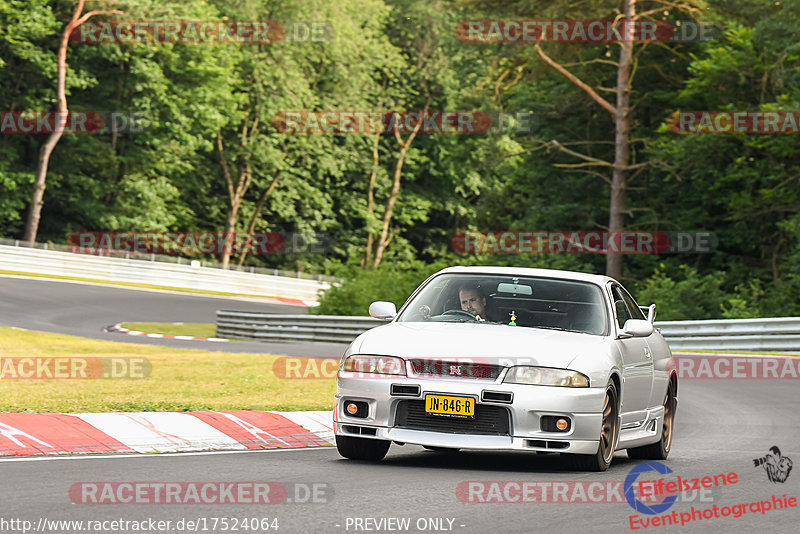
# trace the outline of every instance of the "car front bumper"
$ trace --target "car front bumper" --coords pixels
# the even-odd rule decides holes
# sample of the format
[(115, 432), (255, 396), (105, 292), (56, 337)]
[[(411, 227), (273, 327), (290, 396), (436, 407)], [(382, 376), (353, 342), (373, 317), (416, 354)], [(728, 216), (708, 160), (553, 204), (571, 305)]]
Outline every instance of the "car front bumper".
[[(597, 453), (602, 420), (602, 409), (605, 398), (605, 388), (577, 388), (505, 384), (498, 381), (473, 379), (387, 377), (371, 378), (344, 378), (340, 376), (337, 380), (337, 401), (334, 413), (334, 428), (336, 435), (369, 438), (436, 447), (491, 450), (520, 450), (592, 454)], [(449, 422), (443, 430), (437, 416), (429, 416), (432, 428), (426, 428), (425, 419), (417, 417), (415, 425), (409, 425), (398, 409), (401, 403), (411, 401), (424, 402), (425, 395), (430, 393), (473, 397), (476, 402), (476, 412), (487, 406), (494, 414), (508, 414), (508, 429), (495, 433), (485, 431), (478, 433), (470, 432), (470, 422), (465, 422), (463, 430), (459, 429), (459, 420)], [(541, 423), (542, 416), (554, 416), (568, 418), (571, 424), (567, 431), (543, 431)], [(367, 417), (353, 417), (345, 412), (344, 407), (346, 401), (365, 401), (369, 407)], [(392, 385), (419, 386), (419, 395), (392, 395)], [(511, 394), (511, 402), (498, 402), (487, 400), (482, 396), (487, 392)]]

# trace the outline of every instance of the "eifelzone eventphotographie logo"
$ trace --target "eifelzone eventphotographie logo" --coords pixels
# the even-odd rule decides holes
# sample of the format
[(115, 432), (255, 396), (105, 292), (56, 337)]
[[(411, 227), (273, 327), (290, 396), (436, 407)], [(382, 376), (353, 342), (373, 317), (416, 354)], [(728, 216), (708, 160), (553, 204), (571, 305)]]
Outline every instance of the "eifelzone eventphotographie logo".
[(771, 452), (760, 458), (753, 459), (754, 467), (763, 467), (767, 474), (768, 479), (774, 483), (784, 483), (788, 477), (791, 471), (793, 463), (789, 458), (781, 455), (780, 449), (776, 446), (772, 446), (769, 450)]

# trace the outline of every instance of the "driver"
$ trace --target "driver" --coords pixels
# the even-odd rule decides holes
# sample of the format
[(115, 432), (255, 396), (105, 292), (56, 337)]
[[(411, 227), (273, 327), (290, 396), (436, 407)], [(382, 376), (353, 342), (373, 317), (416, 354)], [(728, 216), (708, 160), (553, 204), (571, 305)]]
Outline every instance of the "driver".
[(486, 321), (487, 317), (486, 306), (486, 298), (480, 286), (473, 282), (469, 282), (462, 285), (459, 289), (459, 300), (462, 310), (475, 315), (477, 321)]

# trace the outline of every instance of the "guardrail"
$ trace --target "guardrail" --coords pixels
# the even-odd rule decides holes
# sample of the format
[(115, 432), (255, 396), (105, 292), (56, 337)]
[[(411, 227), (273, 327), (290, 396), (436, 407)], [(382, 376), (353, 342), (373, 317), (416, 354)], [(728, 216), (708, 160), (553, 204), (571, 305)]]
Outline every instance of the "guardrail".
[(263, 313), (220, 310), (216, 315), (216, 336), (243, 339), (266, 340), (343, 342), (349, 342), (368, 329), (385, 324), (387, 322), (369, 317), (267, 314)]
[[(178, 255), (149, 253), (91, 247), (85, 248), (78, 246), (61, 244), (49, 242), (35, 242), (32, 247), (28, 242), (12, 239), (0, 238), (0, 245), (55, 251), (67, 252), (81, 254), (85, 256), (93, 256), (110, 257), (175, 264), (194, 265), (198, 264), (202, 267), (222, 269), (222, 264), (217, 262), (208, 260), (206, 255), (195, 258), (188, 258)], [(242, 272), (265, 274), (286, 277), (330, 282), (331, 283), (339, 281), (337, 278), (325, 275), (252, 266), (240, 266), (231, 264), (228, 270)]]
[[(673, 351), (692, 349), (733, 350), (785, 350), (800, 351), (800, 317), (777, 318), (656, 322), (655, 326), (660, 329)], [(385, 324), (386, 321), (365, 317), (342, 316), (284, 315), (230, 311), (217, 311), (217, 336), (244, 339), (271, 340), (349, 342), (368, 329)]]
[(196, 289), (238, 294), (288, 298), (300, 300), (312, 305), (317, 303), (319, 291), (330, 288), (330, 283), (326, 281), (260, 274), (204, 267), (197, 261), (190, 264), (182, 264), (119, 258), (31, 248), (0, 245), (0, 270), (94, 279), (106, 281), (140, 283), (184, 289)]
[(769, 318), (656, 322), (656, 325), (667, 340), (672, 350), (691, 349), (736, 350), (783, 350), (800, 351), (800, 317), (786, 317), (784, 318)]

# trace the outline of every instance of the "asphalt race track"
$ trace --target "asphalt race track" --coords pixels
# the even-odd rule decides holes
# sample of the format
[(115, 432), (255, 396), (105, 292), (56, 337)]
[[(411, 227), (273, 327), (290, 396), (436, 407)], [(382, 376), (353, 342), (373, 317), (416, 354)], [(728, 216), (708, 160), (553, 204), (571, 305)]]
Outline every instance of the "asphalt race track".
[[(591, 532), (630, 532), (629, 517), (634, 511), (626, 502), (563, 504), (541, 503), (463, 503), (457, 499), (455, 489), (463, 481), (623, 481), (631, 468), (638, 464), (619, 452), (607, 473), (572, 472), (556, 455), (539, 456), (520, 453), (467, 452), (448, 454), (426, 451), (419, 447), (393, 445), (385, 461), (374, 464), (342, 460), (334, 448), (126, 457), (59, 458), (40, 460), (0, 460), (2, 514), (31, 520), (110, 519), (140, 520), (150, 517), (167, 520), (225, 517), (278, 517), (280, 532), (378, 532), (354, 528), (356, 518), (411, 517), (411, 532), (417, 532), (416, 521), (429, 518), (451, 518), (453, 533)], [(753, 466), (753, 459), (764, 455), (772, 445), (779, 445), (784, 456), (800, 460), (800, 429), (796, 426), (798, 389), (795, 381), (687, 381), (681, 383), (674, 450), (665, 464), (683, 478), (736, 472), (739, 482), (693, 502), (676, 502), (670, 511), (686, 512), (691, 509), (729, 506), (770, 499), (772, 495), (800, 496), (800, 473), (791, 473), (785, 483), (770, 483), (763, 468)], [(73, 505), (67, 492), (72, 484), (85, 481), (276, 481), (285, 484), (324, 484), (330, 502), (264, 505)], [(796, 532), (800, 512), (794, 508), (725, 518), (703, 520), (680, 529), (691, 532), (751, 532), (763, 529), (772, 532)], [(662, 531), (653, 527), (639, 531)]]
[[(386, 459), (378, 464), (343, 460), (333, 447), (260, 451), (163, 455), (58, 457), (0, 460), (0, 532), (21, 532), (2, 520), (29, 520), (35, 526), (42, 520), (172, 520), (206, 521), (197, 532), (226, 532), (219, 526), (213, 531), (209, 522), (223, 518), (276, 518), (280, 533), (421, 532), (491, 533), (582, 532), (797, 532), (800, 508), (748, 512), (740, 517), (702, 519), (682, 526), (631, 529), (629, 517), (637, 514), (627, 502), (491, 503), (462, 502), (455, 491), (459, 484), (474, 481), (553, 482), (623, 482), (631, 469), (643, 462), (629, 460), (623, 451), (618, 454), (607, 473), (574, 472), (558, 455), (470, 452), (450, 454), (426, 451), (420, 447), (393, 445)], [(752, 462), (778, 445), (784, 457), (800, 462), (800, 428), (797, 424), (800, 386), (796, 380), (682, 380), (679, 385), (679, 401), (672, 452), (665, 464), (683, 479), (737, 473), (737, 482), (709, 493), (688, 495), (664, 513), (691, 513), (692, 507), (701, 510), (772, 500), (772, 496), (800, 497), (800, 467), (795, 467), (784, 483), (770, 483), (765, 470)], [(288, 307), (249, 302), (139, 292), (100, 287), (2, 278), (0, 282), (0, 314), (3, 324), (126, 342), (151, 342), (101, 332), (101, 326), (123, 320), (210, 322), (218, 305), (284, 312)], [(72, 503), (69, 492), (71, 485), (82, 482), (138, 482), (278, 482), (289, 488), (288, 501), (269, 505), (225, 504), (115, 504), (93, 505)], [(316, 483), (321, 490), (316, 503), (305, 502), (306, 489)], [(409, 529), (400, 529), (387, 518), (409, 518)], [(71, 527), (48, 532), (80, 532)], [(279, 344), (289, 352), (299, 345)], [(221, 350), (232, 350), (238, 344), (228, 343)], [(241, 532), (269, 532), (273, 530), (237, 530)], [(107, 528), (104, 532), (129, 532)]]
[(177, 348), (232, 352), (264, 353), (314, 357), (340, 357), (347, 345), (322, 343), (213, 342), (139, 337), (106, 332), (104, 328), (119, 322), (165, 322), (214, 323), (216, 310), (229, 309), (275, 313), (305, 313), (305, 307), (264, 302), (253, 299), (219, 297), (132, 289), (98, 284), (88, 284), (42, 279), (30, 279), (0, 276), (0, 326), (10, 326), (119, 342), (164, 345)]

